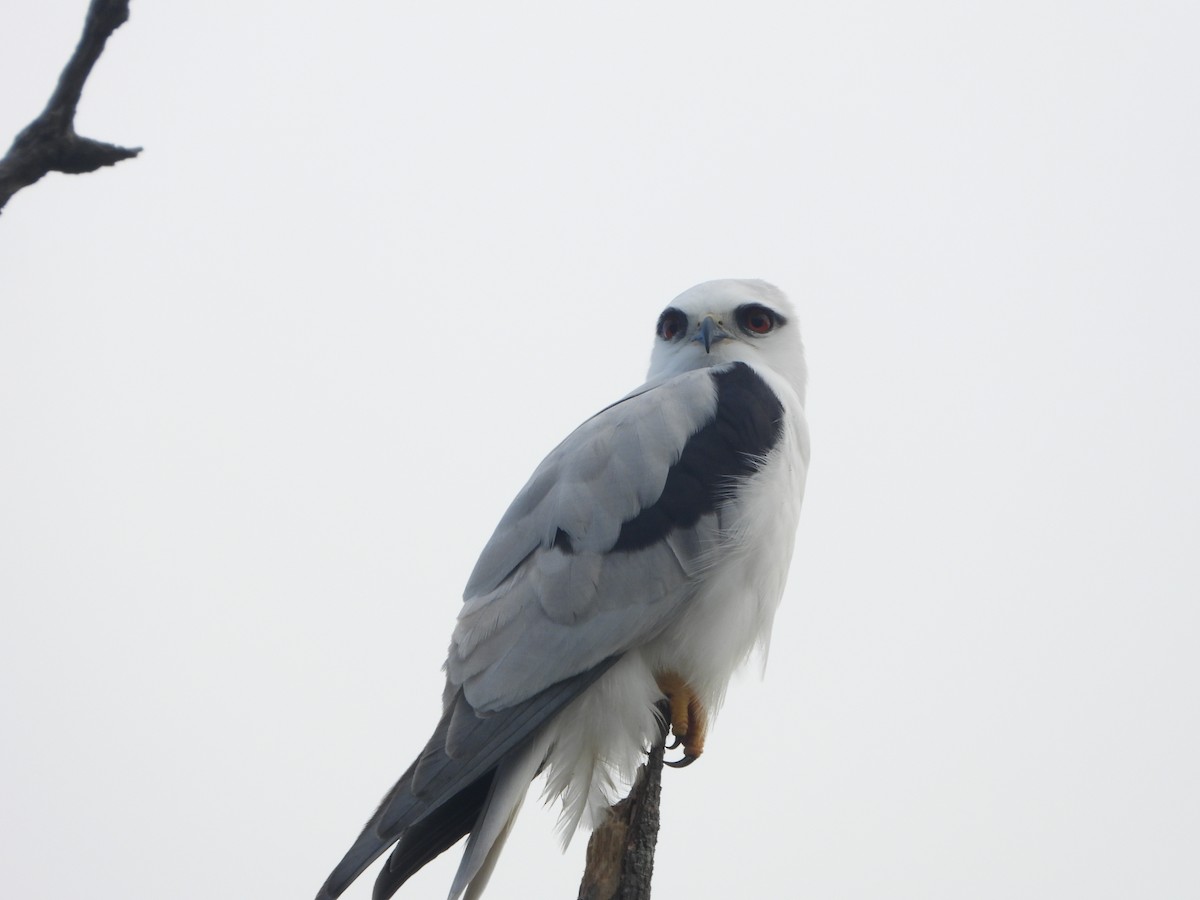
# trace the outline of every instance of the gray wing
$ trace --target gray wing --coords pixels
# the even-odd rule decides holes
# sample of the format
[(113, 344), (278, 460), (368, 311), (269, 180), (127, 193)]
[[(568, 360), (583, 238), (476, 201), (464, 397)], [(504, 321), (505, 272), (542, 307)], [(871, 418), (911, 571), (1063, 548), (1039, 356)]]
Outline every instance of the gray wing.
[(392, 843), (397, 846), (376, 882), (375, 900), (387, 898), (418, 868), (466, 834), (485, 813), (498, 764), (605, 672), (623, 653), (656, 635), (688, 599), (695, 576), (719, 538), (720, 507), (736, 480), (752, 473), (781, 436), (783, 409), (777, 397), (748, 365), (697, 371), (647, 385), (585, 422), (547, 457), (505, 514), (470, 578), (447, 662), (448, 681), (443, 717), (421, 755), (389, 793), (318, 895), (321, 900), (334, 898)]
[(644, 388), (585, 422), (546, 458), (504, 516), (469, 580), (446, 666), (451, 690), (460, 688), (473, 708), (484, 713), (503, 709), (651, 639), (674, 617), (693, 589), (694, 577), (719, 542), (721, 501), (737, 478), (751, 474), (782, 433), (782, 404), (751, 367), (738, 363), (730, 368), (696, 370)]

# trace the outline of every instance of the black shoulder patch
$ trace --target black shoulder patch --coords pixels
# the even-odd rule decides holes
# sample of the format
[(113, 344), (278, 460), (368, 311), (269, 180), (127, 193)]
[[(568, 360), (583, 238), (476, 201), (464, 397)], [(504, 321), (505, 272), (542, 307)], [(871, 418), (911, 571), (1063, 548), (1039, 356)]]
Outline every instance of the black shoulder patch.
[(760, 460), (781, 440), (783, 424), (783, 407), (777, 396), (751, 367), (737, 362), (731, 368), (712, 374), (717, 388), (717, 403), (714, 417), (689, 438), (677, 463), (670, 469), (661, 494), (655, 502), (624, 523), (613, 549), (619, 551), (633, 551), (645, 548), (662, 539), (674, 529), (692, 527), (703, 514), (714, 511), (730, 481), (750, 475), (757, 470)]

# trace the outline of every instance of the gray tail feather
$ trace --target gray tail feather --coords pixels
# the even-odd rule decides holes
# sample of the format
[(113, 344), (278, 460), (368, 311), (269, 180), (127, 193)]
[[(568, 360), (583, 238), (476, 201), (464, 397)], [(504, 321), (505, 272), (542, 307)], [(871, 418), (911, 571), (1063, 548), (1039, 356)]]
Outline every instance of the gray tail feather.
[[(517, 704), (494, 713), (479, 714), (467, 703), (461, 688), (449, 703), (424, 751), (388, 793), (355, 842), (322, 886), (316, 900), (334, 900), (393, 844), (399, 845), (379, 876), (374, 893), (375, 900), (386, 900), (417, 870), (484, 821), (491, 806), (498, 769), (510, 772), (518, 760), (534, 760), (534, 768), (519, 786), (523, 794), (536, 770), (536, 752), (525, 746), (542, 725), (601, 676), (617, 659), (616, 655)], [(504, 778), (507, 787), (516, 789), (519, 778)], [(486, 841), (488, 848), (495, 841), (495, 834)]]
[(335, 900), (380, 856), (396, 843), (391, 857), (378, 875), (373, 894), (374, 900), (386, 900), (421, 867), (449, 848), (470, 831), (485, 803), (491, 788), (495, 770), (489, 772), (446, 802), (412, 825), (402, 825), (383, 831), (378, 828), (384, 812), (395, 798), (409, 789), (411, 769), (386, 796), (378, 811), (367, 824), (356, 841), (327, 879), (316, 900)]
[(472, 830), (486, 804), (495, 776), (493, 769), (428, 816), (405, 831), (384, 867), (380, 871), (374, 887), (373, 900), (387, 900), (419, 869), (453, 845)]

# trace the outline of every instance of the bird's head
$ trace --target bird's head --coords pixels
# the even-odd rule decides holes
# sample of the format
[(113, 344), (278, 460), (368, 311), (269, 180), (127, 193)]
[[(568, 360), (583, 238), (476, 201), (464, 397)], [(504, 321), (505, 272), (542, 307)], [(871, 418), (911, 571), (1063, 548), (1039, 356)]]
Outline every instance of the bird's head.
[(781, 290), (766, 282), (757, 280), (723, 279), (700, 284), (677, 296), (659, 317), (648, 378), (670, 377), (691, 370), (741, 361), (758, 368), (767, 368), (784, 377), (803, 401), (806, 375), (803, 347), (793, 307)]

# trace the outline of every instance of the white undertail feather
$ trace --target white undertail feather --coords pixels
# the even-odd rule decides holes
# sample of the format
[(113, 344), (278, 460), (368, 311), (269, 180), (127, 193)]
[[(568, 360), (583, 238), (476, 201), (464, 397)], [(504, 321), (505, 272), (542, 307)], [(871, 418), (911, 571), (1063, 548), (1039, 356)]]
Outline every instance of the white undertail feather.
[(528, 791), (528, 787), (537, 773), (548, 746), (548, 737), (544, 733), (518, 753), (505, 759), (497, 771), (492, 788), (479, 821), (472, 830), (448, 899), (455, 900), (466, 890), (465, 900), (473, 900), (481, 895)]
[(651, 670), (640, 653), (631, 652), (619, 661), (548, 726), (552, 744), (544, 766), (547, 778), (543, 796), (547, 803), (560, 798), (562, 806), (558, 827), (564, 849), (580, 825), (593, 828), (599, 823), (606, 809), (621, 798), (631, 785), (650, 745), (659, 735), (661, 726), (654, 706), (662, 697)]
[[(499, 833), (494, 842), (488, 849), (482, 864), (477, 872), (468, 885), (462, 900), (479, 900), (487, 885), (522, 806), (528, 787), (527, 785), (525, 790), (521, 792), (521, 796)], [(452, 889), (450, 900), (454, 900), (456, 895)]]

